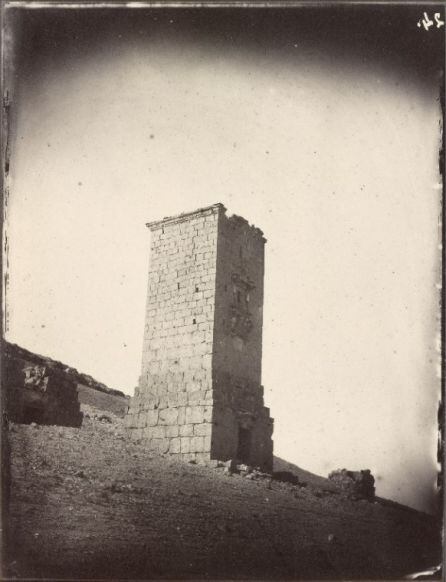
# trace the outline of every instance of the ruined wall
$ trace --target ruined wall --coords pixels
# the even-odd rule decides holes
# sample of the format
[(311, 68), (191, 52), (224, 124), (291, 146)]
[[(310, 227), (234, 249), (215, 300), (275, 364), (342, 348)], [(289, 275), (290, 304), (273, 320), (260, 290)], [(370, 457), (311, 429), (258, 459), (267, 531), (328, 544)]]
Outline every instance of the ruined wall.
[(212, 409), (212, 356), (218, 215), (222, 205), (216, 205), (206, 209), (157, 222), (148, 224), (151, 231), (151, 248), (141, 376), (126, 421), (134, 437), (143, 440), (148, 448), (180, 456), (184, 459), (206, 459), (210, 457)]
[(217, 260), (216, 303), (215, 307), (213, 379), (214, 383), (214, 433), (212, 455), (219, 459), (236, 458), (253, 465), (258, 465), (266, 469), (272, 470), (272, 421), (269, 417), (269, 409), (264, 407), (261, 378), (263, 311), (264, 252), (265, 239), (262, 232), (238, 216), (227, 217), (220, 214)]
[[(3, 409), (8, 408), (10, 418), (23, 419), (23, 408), (27, 401), (33, 402), (36, 407), (48, 407), (43, 398), (46, 391), (36, 390), (31, 391), (31, 385), (27, 383), (26, 393), (23, 391), (26, 377), (25, 368), (31, 370), (34, 366), (36, 379), (39, 373), (37, 370), (44, 370), (43, 376), (52, 379), (48, 380), (42, 379), (41, 386), (45, 386), (50, 390), (55, 390), (54, 400), (62, 399), (60, 406), (67, 409), (55, 414), (56, 418), (55, 425), (68, 414), (69, 425), (77, 426), (78, 420), (78, 401), (82, 409), (83, 404), (112, 412), (117, 415), (123, 417), (127, 411), (130, 399), (123, 392), (108, 387), (87, 374), (79, 372), (74, 368), (47, 356), (42, 356), (10, 342), (3, 341), (2, 391)], [(63, 404), (68, 400), (75, 402), (67, 407)], [(73, 385), (78, 394), (76, 398), (72, 391)], [(45, 399), (50, 398), (49, 393), (46, 393)], [(56, 394), (59, 386), (60, 395)], [(39, 410), (34, 411), (39, 416)], [(6, 399), (9, 405), (6, 408)]]
[(8, 350), (4, 355), (2, 362), (2, 407), (9, 420), (18, 423), (32, 423), (78, 427), (82, 424), (83, 416), (80, 410), (76, 383), (67, 378), (63, 373), (41, 365), (37, 365), (15, 357)]

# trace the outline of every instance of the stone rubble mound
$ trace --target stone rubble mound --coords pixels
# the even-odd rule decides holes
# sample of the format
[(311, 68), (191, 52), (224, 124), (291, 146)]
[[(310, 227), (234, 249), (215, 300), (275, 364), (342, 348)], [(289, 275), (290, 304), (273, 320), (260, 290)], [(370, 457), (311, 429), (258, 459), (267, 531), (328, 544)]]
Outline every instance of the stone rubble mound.
[(375, 488), (374, 486), (375, 480), (369, 469), (355, 471), (351, 471), (344, 468), (332, 471), (328, 476), (329, 480), (333, 482), (344, 494), (351, 498), (373, 500), (375, 497)]

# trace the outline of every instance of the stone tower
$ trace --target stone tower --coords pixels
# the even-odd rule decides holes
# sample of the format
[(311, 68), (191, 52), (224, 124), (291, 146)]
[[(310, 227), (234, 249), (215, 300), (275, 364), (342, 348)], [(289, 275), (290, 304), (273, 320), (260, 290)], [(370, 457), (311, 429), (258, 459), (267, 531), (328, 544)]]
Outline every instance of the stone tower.
[(126, 423), (133, 437), (141, 440), (151, 449), (187, 460), (206, 461), (235, 459), (268, 470), (272, 469), (273, 444), (272, 439), (273, 421), (264, 405), (261, 378), (264, 259), (264, 239), (262, 231), (237, 216), (227, 217), (225, 207), (220, 203), (208, 207), (147, 224), (152, 236), (141, 375), (126, 418)]

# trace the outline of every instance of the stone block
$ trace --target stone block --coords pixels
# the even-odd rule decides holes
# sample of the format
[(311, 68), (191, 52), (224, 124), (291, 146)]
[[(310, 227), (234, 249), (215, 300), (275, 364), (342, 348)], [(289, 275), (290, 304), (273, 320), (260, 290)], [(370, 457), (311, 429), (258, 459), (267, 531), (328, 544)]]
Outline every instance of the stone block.
[(179, 438), (173, 438), (170, 440), (169, 451), (170, 453), (175, 454), (182, 452), (181, 451), (181, 439)]
[(178, 421), (178, 408), (167, 408), (159, 411), (159, 418), (158, 422), (162, 425), (176, 425)]
[(200, 406), (195, 406), (191, 407), (186, 407), (186, 424), (200, 424), (204, 422), (204, 408), (206, 407)]
[(197, 425), (189, 424), (186, 424), (179, 426), (179, 435), (182, 436), (192, 436), (194, 433), (193, 428), (194, 430), (194, 426), (199, 426)]
[(191, 405), (195, 405), (199, 404), (201, 400), (203, 400), (205, 395), (205, 391), (200, 390), (196, 390), (194, 391), (189, 393), (188, 396), (188, 403)]
[(146, 407), (150, 410), (154, 410), (159, 408), (159, 398), (157, 397), (153, 397), (149, 399), (148, 399), (146, 403)]
[(173, 393), (169, 393), (167, 397), (168, 406), (170, 407), (174, 407), (178, 406), (178, 395), (177, 388), (175, 385), (175, 392)]
[(182, 406), (183, 407), (178, 407), (178, 417), (177, 422), (179, 426), (186, 424), (186, 407)]
[(166, 428), (165, 426), (157, 425), (158, 426), (151, 427), (147, 429), (146, 428), (147, 434), (150, 438), (158, 439), (159, 438), (165, 438), (166, 436)]
[(199, 453), (195, 453), (195, 459), (197, 463), (197, 464), (204, 465), (209, 465), (210, 461), (210, 456), (209, 452), (197, 452)]
[(177, 398), (178, 406), (183, 406), (187, 405), (188, 401), (188, 393), (186, 392), (178, 392), (177, 394)]
[(190, 452), (203, 452), (204, 450), (204, 437), (200, 436), (194, 436), (190, 438)]
[(177, 425), (172, 425), (168, 426), (165, 426), (165, 433), (166, 437), (178, 437), (179, 433), (179, 426)]
[(212, 424), (210, 423), (204, 423), (202, 424), (196, 424), (192, 425), (193, 427), (193, 432), (194, 436), (207, 436), (211, 435), (212, 428)]
[(190, 446), (191, 438), (194, 438), (192, 437), (181, 437), (181, 453), (190, 453)]
[(158, 410), (148, 410), (146, 414), (146, 423), (148, 427), (156, 426), (158, 422)]
[(164, 454), (168, 452), (170, 443), (169, 439), (150, 439), (148, 442), (149, 449), (152, 450), (159, 452), (160, 454)]
[(161, 395), (159, 398), (159, 407), (158, 405), (159, 411), (168, 407), (168, 400), (167, 395)]

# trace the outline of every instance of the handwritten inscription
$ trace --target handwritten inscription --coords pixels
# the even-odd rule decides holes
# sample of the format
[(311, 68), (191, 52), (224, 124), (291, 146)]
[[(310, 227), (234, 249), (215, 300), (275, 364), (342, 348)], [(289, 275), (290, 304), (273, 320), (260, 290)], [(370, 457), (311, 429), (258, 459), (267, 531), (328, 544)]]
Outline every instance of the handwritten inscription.
[(423, 17), (422, 19), (418, 21), (417, 26), (420, 29), (422, 25), (427, 32), (434, 24), (436, 24), (436, 28), (440, 28), (444, 26), (444, 22), (441, 18), (441, 14), (439, 13), (435, 13), (434, 16), (433, 20), (428, 16), (427, 12), (423, 12)]

